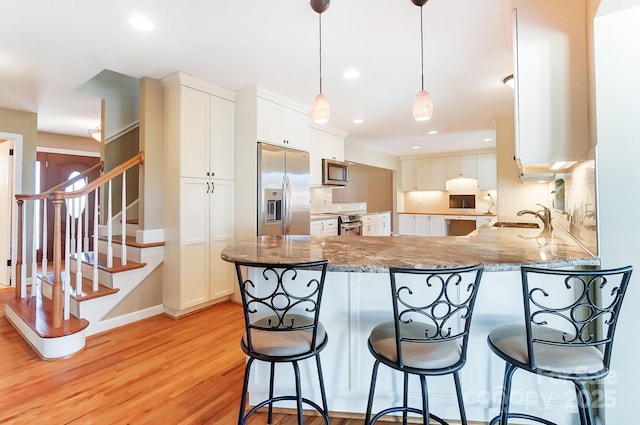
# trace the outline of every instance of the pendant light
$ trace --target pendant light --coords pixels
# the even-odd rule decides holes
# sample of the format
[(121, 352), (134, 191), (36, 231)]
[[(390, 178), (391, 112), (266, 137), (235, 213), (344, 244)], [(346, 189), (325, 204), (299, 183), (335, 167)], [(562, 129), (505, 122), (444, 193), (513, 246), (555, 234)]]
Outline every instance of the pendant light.
[(433, 111), (433, 104), (430, 96), (428, 92), (424, 90), (424, 62), (423, 43), (424, 45), (423, 36), (423, 21), (422, 6), (429, 0), (411, 0), (413, 4), (420, 7), (420, 23), (421, 45), (421, 89), (416, 96), (413, 105), (413, 116), (416, 121), (425, 121), (431, 118)]
[(322, 91), (322, 28), (321, 17), (322, 13), (328, 9), (331, 0), (310, 0), (310, 4), (313, 10), (318, 13), (319, 19), (319, 71), (320, 69), (319, 78), (319, 86), (320, 92), (315, 98), (312, 107), (311, 116), (314, 122), (320, 124), (327, 123), (330, 117), (330, 107), (328, 102)]

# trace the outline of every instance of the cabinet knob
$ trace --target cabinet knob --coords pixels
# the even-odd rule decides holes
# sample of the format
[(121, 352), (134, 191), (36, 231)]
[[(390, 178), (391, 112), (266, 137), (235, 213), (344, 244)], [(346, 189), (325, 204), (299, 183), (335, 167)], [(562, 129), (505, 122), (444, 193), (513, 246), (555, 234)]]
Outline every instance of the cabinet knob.
[(206, 174), (207, 177), (211, 175), (210, 174), (208, 171)]

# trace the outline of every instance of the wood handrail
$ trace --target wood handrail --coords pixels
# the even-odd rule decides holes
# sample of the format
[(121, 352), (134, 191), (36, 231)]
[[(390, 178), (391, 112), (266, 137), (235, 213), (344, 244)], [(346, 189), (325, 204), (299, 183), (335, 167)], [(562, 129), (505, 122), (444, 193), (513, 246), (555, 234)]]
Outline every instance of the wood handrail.
[(52, 199), (63, 199), (74, 198), (86, 195), (105, 183), (126, 171), (136, 165), (144, 163), (144, 152), (141, 151), (135, 156), (94, 180), (81, 189), (73, 192), (55, 191), (51, 193)]
[(84, 178), (92, 172), (98, 169), (103, 172), (104, 168), (104, 161), (100, 161), (99, 163), (84, 171), (73, 178), (59, 184), (47, 190), (45, 193), (49, 194), (50, 193), (69, 186), (74, 184)]
[(19, 194), (15, 195), (16, 200), (32, 200), (45, 199), (50, 196), (51, 193), (58, 190), (69, 186), (84, 178), (92, 172), (99, 168), (100, 171), (104, 170), (104, 162), (100, 161), (99, 163), (89, 168), (73, 178), (63, 182), (45, 191), (38, 194)]

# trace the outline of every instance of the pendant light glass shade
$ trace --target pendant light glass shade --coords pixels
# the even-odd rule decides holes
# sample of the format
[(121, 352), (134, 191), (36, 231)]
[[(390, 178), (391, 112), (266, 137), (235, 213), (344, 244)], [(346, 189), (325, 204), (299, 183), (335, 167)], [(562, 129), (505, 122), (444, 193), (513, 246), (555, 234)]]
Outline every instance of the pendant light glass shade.
[(429, 93), (424, 90), (420, 90), (416, 96), (414, 100), (413, 107), (413, 116), (416, 121), (424, 121), (428, 120), (432, 117), (433, 109), (433, 104)]
[(417, 121), (427, 121), (432, 117), (433, 111), (433, 103), (429, 93), (424, 90), (424, 46), (423, 23), (422, 8), (428, 0), (412, 0), (413, 4), (420, 7), (420, 40), (421, 48), (420, 52), (421, 56), (421, 89), (415, 97), (412, 110), (414, 119)]
[(330, 117), (330, 107), (328, 101), (322, 92), (322, 14), (329, 6), (331, 0), (311, 0), (310, 2), (312, 9), (318, 13), (319, 21), (319, 93), (315, 98), (312, 107), (311, 116), (313, 121), (318, 124), (323, 124), (328, 122)]
[(330, 107), (328, 102), (325, 96), (320, 92), (315, 98), (312, 106), (312, 110), (311, 115), (314, 122), (318, 124), (322, 124), (327, 123), (330, 117)]

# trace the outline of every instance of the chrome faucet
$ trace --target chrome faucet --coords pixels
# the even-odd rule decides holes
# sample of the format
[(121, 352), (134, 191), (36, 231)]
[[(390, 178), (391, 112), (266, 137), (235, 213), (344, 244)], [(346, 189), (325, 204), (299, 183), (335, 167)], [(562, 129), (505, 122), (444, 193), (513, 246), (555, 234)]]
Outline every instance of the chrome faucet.
[(543, 205), (541, 204), (536, 204), (542, 207), (542, 209), (537, 211), (527, 210), (522, 210), (517, 212), (517, 216), (521, 216), (527, 214), (533, 215), (542, 220), (544, 227), (540, 235), (543, 236), (551, 236), (553, 228), (551, 222), (551, 210)]

